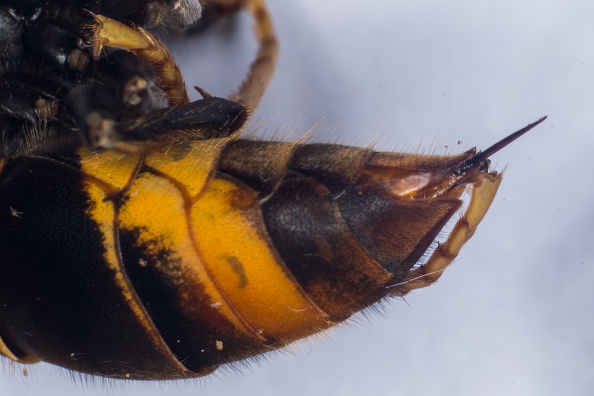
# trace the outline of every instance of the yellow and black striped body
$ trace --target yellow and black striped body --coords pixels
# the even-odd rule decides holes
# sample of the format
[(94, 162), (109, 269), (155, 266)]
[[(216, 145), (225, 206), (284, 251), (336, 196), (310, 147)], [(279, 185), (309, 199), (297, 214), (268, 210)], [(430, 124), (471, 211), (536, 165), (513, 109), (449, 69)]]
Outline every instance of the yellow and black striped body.
[[(189, 103), (182, 75), (167, 48), (143, 28), (125, 26), (129, 20), (146, 27), (160, 22), (181, 27), (200, 17), (200, 2), (140, 1), (120, 7), (121, 1), (27, 1), (15, 9), (11, 3), (0, 6), (0, 22), (11, 28), (0, 32), (9, 61), (1, 65), (0, 141), (0, 354), (22, 364), (42, 360), (76, 371), (106, 377), (153, 380), (189, 378), (209, 374), (220, 365), (254, 357), (329, 328), (387, 296), (400, 296), (436, 282), (474, 233), (492, 202), (503, 176), (490, 170), (487, 158), (544, 120), (536, 121), (480, 153), (473, 149), (459, 155), (437, 156), (381, 152), (339, 145), (255, 141), (237, 138), (252, 110), (256, 109), (272, 75), (279, 51), (272, 23), (262, 0), (246, 1), (254, 17), (260, 49), (245, 80), (229, 100), (214, 97), (198, 88), (205, 99)], [(444, 242), (423, 259), (438, 233), (462, 205), (460, 195), (470, 190), (469, 205)], [(209, 1), (215, 16), (243, 6), (243, 0)]]
[(5, 161), (0, 176), (0, 352), (21, 362), (43, 360), (78, 371), (109, 377), (145, 379), (185, 378), (208, 374), (219, 365), (270, 351), (334, 325), (385, 297), (411, 270), (461, 203), (459, 193), (428, 199), (412, 199), (411, 191), (427, 173), (447, 172), (474, 154), (440, 157), (387, 153), (338, 145), (271, 142), (224, 139), (214, 139), (176, 145), (141, 157), (112, 151), (92, 152), (84, 146), (54, 154), (30, 154)]

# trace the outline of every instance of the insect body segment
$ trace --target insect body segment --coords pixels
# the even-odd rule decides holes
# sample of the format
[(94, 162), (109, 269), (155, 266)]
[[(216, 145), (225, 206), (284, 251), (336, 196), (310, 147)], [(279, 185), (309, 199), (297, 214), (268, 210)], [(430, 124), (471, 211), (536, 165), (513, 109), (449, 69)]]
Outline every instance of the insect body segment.
[[(86, 148), (57, 155), (33, 155), (7, 160), (0, 179), (0, 251), (4, 252), (2, 279), (13, 279), (0, 289), (2, 354), (20, 361), (44, 360), (79, 371), (110, 377), (149, 379), (183, 378), (208, 374), (217, 366), (273, 350), (334, 325), (389, 295), (399, 295), (434, 282), (470, 236), (488, 209), (502, 176), (488, 171), (480, 162), (461, 176), (457, 169), (478, 155), (471, 151), (460, 155), (440, 157), (378, 152), (339, 145), (283, 143), (228, 139), (210, 139), (171, 147), (142, 156), (123, 155), (114, 151), (93, 152)], [(457, 224), (447, 242), (436, 250), (426, 266), (412, 269), (453, 214), (461, 207), (460, 196), (469, 184), (473, 191), (466, 217)], [(42, 234), (28, 230), (48, 229)]]

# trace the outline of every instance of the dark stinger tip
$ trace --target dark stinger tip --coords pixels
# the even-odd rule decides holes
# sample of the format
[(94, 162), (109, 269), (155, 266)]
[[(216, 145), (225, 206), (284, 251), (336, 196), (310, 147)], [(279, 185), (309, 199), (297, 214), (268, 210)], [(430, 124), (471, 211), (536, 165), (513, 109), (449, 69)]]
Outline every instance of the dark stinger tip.
[(509, 135), (491, 146), (485, 150), (477, 154), (478, 155), (472, 159), (477, 162), (486, 159), (495, 153), (508, 145), (544, 121), (548, 116), (544, 116), (537, 121), (528, 125), (525, 127)]

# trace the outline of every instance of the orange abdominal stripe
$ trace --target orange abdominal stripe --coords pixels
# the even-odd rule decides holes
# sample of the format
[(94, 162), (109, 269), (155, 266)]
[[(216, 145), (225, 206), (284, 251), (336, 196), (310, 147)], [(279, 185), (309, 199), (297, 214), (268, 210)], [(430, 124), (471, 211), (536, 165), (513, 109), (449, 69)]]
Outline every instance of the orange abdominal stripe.
[[(144, 156), (123, 155), (114, 151), (92, 152), (85, 148), (56, 157), (40, 155), (11, 159), (4, 165), (0, 202), (10, 206), (0, 213), (0, 250), (6, 254), (1, 269), (3, 279), (20, 279), (4, 285), (0, 292), (3, 309), (0, 323), (1, 353), (20, 362), (43, 360), (86, 373), (119, 378), (153, 379), (184, 378), (208, 374), (218, 366), (282, 347), (293, 341), (317, 333), (388, 296), (398, 296), (435, 282), (474, 232), (490, 206), (502, 177), (484, 166), (485, 156), (472, 150), (457, 156), (427, 156), (393, 153), (377, 153), (366, 149), (324, 144), (301, 144), (227, 139), (209, 139), (163, 149)], [(432, 254), (425, 265), (415, 266), (442, 228), (462, 204), (459, 197), (469, 185), (471, 197), (469, 206), (446, 240)], [(28, 230), (49, 227), (48, 232), (31, 234)]]

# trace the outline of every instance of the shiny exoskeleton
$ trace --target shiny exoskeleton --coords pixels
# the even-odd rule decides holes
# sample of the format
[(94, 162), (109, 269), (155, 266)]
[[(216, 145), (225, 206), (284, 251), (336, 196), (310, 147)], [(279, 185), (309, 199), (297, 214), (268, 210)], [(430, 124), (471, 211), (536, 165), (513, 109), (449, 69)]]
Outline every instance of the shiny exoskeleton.
[[(0, 353), (16, 362), (29, 363), (42, 360), (84, 373), (108, 377), (147, 380), (190, 378), (209, 374), (220, 365), (256, 356), (329, 328), (388, 296), (399, 296), (434, 283), (472, 235), (487, 212), (503, 176), (490, 169), (488, 157), (544, 120), (531, 124), (480, 153), (473, 149), (459, 155), (443, 156), (378, 152), (368, 149), (330, 144), (308, 144), (246, 140), (235, 136), (259, 102), (274, 68), (277, 46), (263, 0), (249, 0), (247, 5), (255, 17), (260, 49), (244, 83), (229, 99), (215, 98), (200, 90), (205, 99), (189, 103), (180, 72), (166, 48), (144, 29), (126, 25), (127, 19), (145, 26), (168, 20), (179, 26), (189, 23), (169, 16), (168, 1), (134, 1), (127, 16), (110, 13), (112, 1), (92, 2), (101, 14), (90, 16), (81, 11), (81, 2), (69, 1), (62, 21), (50, 2), (32, 1), (0, 9), (2, 18), (16, 24), (22, 33), (7, 33), (23, 74), (3, 61), (2, 82), (10, 89), (21, 83), (22, 91), (2, 96), (3, 155), (0, 162)], [(60, 30), (60, 46), (71, 36), (84, 39), (67, 51), (29, 46), (22, 31)], [(419, 263), (445, 225), (462, 207), (461, 194), (469, 190), (470, 204), (445, 241), (423, 263)], [(75, 65), (52, 66), (63, 52), (89, 59)]]
[[(307, 145), (227, 139), (211, 139), (171, 147), (143, 156), (122, 155), (116, 151), (92, 152), (85, 148), (48, 154), (20, 156), (5, 163), (0, 176), (0, 250), (3, 254), (0, 323), (0, 336), (5, 346), (2, 353), (23, 362), (42, 360), (87, 373), (118, 378), (155, 379), (183, 378), (208, 374), (219, 365), (273, 350), (334, 325), (387, 296), (399, 295), (434, 282), (473, 232), (487, 210), (502, 177), (489, 171), (485, 156), (472, 150), (458, 156), (442, 157), (376, 152), (366, 149), (332, 145)], [(464, 218), (459, 221), (447, 242), (438, 248), (424, 267), (413, 268), (442, 228), (462, 204), (459, 197), (469, 184), (473, 187), (473, 198)], [(502, 145), (484, 152), (490, 154)]]

